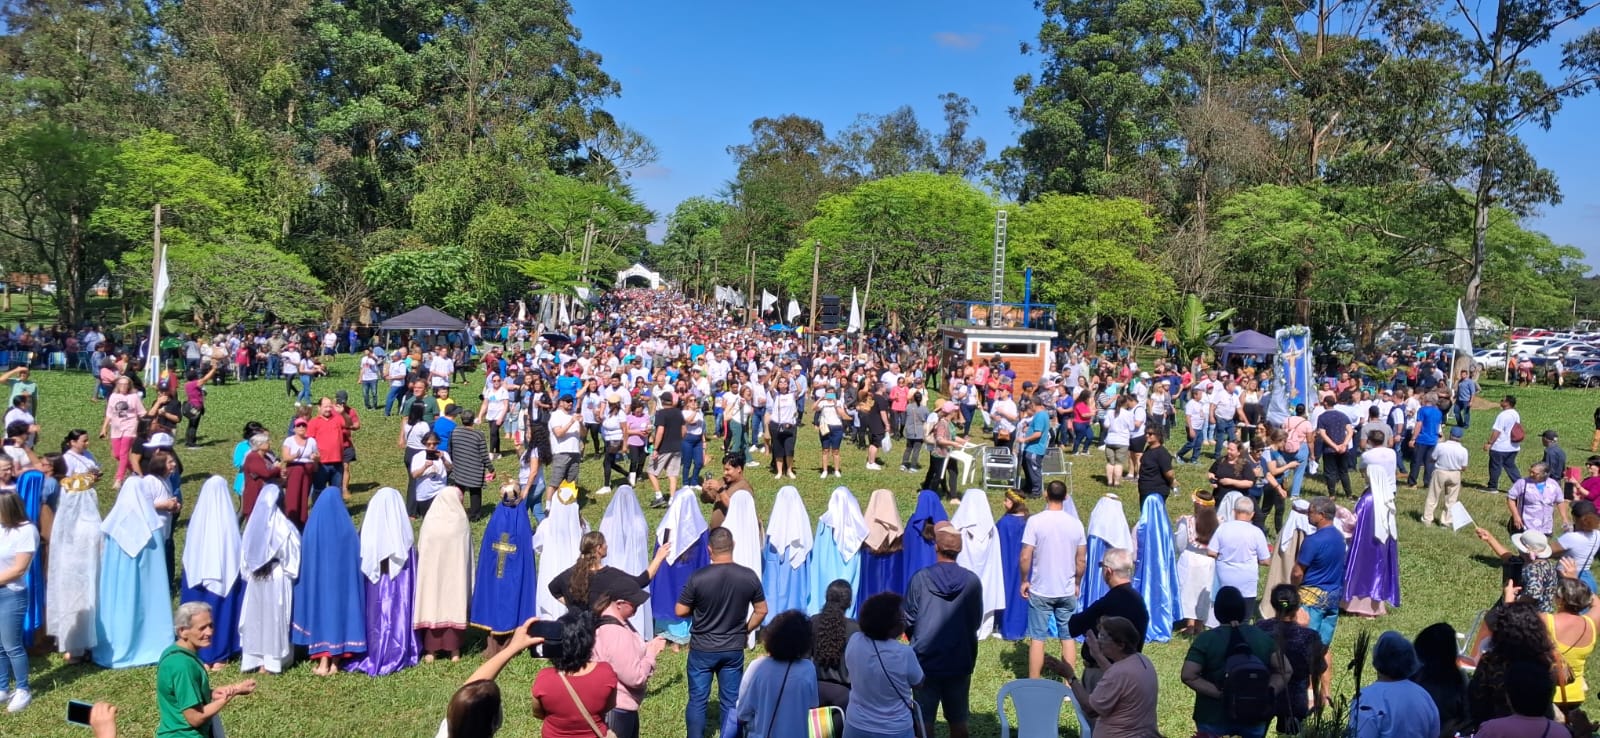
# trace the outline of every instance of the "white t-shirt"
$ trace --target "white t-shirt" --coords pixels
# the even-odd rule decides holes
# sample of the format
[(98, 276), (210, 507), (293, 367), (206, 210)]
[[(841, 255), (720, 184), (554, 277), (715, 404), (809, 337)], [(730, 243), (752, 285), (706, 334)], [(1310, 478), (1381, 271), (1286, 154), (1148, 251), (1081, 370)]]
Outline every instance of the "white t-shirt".
[(411, 459), (410, 470), (414, 475), (427, 468), (427, 472), (415, 477), (415, 493), (417, 501), (427, 501), (436, 496), (439, 491), (445, 487), (448, 473), (446, 464), (450, 459), (448, 452), (439, 451), (440, 459), (435, 460), (429, 459), (426, 452), (417, 454)]
[(623, 442), (625, 435), (623, 426), (625, 415), (617, 413), (606, 416), (601, 423), (601, 429), (602, 439), (607, 442)]
[(1133, 435), (1137, 431), (1140, 419), (1133, 409), (1118, 410), (1115, 415), (1108, 414), (1105, 424), (1106, 434), (1104, 442), (1107, 446), (1124, 447), (1128, 446)]
[(1492, 427), (1492, 431), (1498, 431), (1499, 435), (1489, 449), (1495, 452), (1516, 452), (1521, 450), (1521, 444), (1511, 442), (1511, 432), (1514, 425), (1520, 423), (1520, 415), (1516, 409), (1505, 409), (1498, 413)]
[(454, 363), (449, 357), (436, 355), (430, 360), (429, 365), (430, 378), (429, 383), (431, 387), (449, 386), (454, 370)]
[[(27, 554), (35, 554), (38, 548), (39, 538), (38, 532), (31, 522), (25, 522), (14, 528), (0, 528), (0, 570), (10, 569), (15, 563), (20, 555)], [(24, 591), (23, 576), (3, 586), (10, 591)]]
[(387, 363), (386, 372), (387, 378), (391, 387), (399, 387), (404, 385), (407, 372), (407, 363), (403, 357), (396, 353), (397, 358)]
[(1018, 407), (1013, 399), (1001, 399), (995, 401), (990, 408), (990, 415), (993, 426), (996, 433), (1010, 433), (1014, 431), (1017, 423), (1012, 419), (1018, 417)]
[(557, 454), (566, 453), (582, 453), (582, 421), (571, 425), (570, 431), (564, 434), (559, 434), (557, 429), (565, 427), (576, 417), (568, 412), (558, 409), (553, 411), (549, 423), (551, 435), (552, 452)]
[(371, 356), (363, 355), (360, 361), (359, 376), (359, 380), (363, 382), (378, 380), (378, 362), (376, 358)]
[(1207, 548), (1217, 554), (1215, 571), (1218, 585), (1236, 587), (1244, 597), (1257, 597), (1261, 561), (1270, 559), (1271, 553), (1263, 532), (1251, 523), (1235, 519), (1222, 523), (1212, 536)]
[(280, 372), (285, 375), (298, 375), (300, 370), (301, 354), (295, 350), (285, 350), (281, 355), (281, 363)]
[(1190, 399), (1184, 403), (1184, 411), (1188, 428), (1198, 432), (1204, 429), (1207, 422), (1206, 413), (1206, 405), (1202, 400)]
[(1580, 573), (1591, 566), (1600, 550), (1600, 532), (1595, 531), (1585, 532), (1571, 531), (1559, 536), (1558, 541), (1563, 549), (1563, 558), (1572, 559), (1577, 565)]
[(1045, 598), (1077, 596), (1076, 569), (1077, 552), (1081, 549), (1086, 549), (1087, 539), (1082, 523), (1064, 510), (1047, 510), (1030, 516), (1025, 526), (1022, 538), (1023, 544), (1034, 548), (1030, 577), (1030, 592)]
[(509, 393), (503, 385), (499, 388), (492, 388), (485, 390), (483, 398), (484, 421), (498, 423), (503, 421), (509, 407)]
[(421, 421), (409, 427), (406, 433), (406, 449), (421, 450), (424, 448), (423, 439), (427, 434), (431, 432), (431, 426), (425, 421)]

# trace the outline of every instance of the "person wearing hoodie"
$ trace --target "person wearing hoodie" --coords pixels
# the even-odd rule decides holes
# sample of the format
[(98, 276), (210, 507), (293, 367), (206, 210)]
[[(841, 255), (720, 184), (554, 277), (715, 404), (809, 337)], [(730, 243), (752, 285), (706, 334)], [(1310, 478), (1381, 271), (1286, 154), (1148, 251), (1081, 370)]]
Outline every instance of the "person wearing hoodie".
[(905, 606), (907, 636), (926, 678), (914, 692), (925, 728), (930, 731), (938, 709), (942, 703), (951, 738), (967, 738), (970, 684), (978, 649), (977, 632), (983, 618), (982, 583), (976, 575), (955, 563), (962, 548), (961, 534), (947, 522), (936, 526), (934, 537), (937, 558), (934, 564), (914, 573), (908, 585)]

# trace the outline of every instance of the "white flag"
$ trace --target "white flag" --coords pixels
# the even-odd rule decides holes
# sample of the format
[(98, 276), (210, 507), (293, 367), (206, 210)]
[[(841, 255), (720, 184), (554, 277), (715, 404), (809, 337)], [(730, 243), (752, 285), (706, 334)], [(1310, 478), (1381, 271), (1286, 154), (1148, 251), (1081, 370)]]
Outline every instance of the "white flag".
[(1470, 327), (1466, 320), (1460, 300), (1458, 299), (1456, 319), (1452, 344), (1457, 350), (1457, 358), (1470, 358), (1473, 352)]
[(863, 327), (861, 311), (858, 306), (856, 289), (852, 287), (852, 298), (850, 308), (849, 323), (846, 331), (852, 333), (860, 332)]
[(517, 302), (518, 307), (517, 320), (519, 323), (527, 321), (527, 308), (524, 300), (519, 299)]
[(795, 299), (791, 298), (788, 305), (787, 316), (787, 320), (792, 323), (800, 315), (801, 311), (799, 304)]
[(564, 330), (570, 323), (569, 315), (567, 305), (567, 300), (564, 295), (558, 298), (558, 325)]
[(163, 247), (156, 256), (157, 261), (152, 292), (152, 312), (158, 318), (164, 307), (170, 287), (170, 279), (167, 266), (166, 251)]
[(718, 286), (714, 286), (714, 302), (718, 304), (724, 304), (731, 301), (728, 299), (726, 287)]
[(764, 314), (770, 310), (775, 306), (779, 299), (765, 290), (762, 291), (761, 312)]

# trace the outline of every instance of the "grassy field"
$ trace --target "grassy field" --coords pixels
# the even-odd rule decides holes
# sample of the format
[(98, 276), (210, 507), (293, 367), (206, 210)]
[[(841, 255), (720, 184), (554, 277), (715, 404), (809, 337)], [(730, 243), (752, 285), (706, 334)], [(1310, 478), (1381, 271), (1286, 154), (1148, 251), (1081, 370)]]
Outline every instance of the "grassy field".
[[(458, 663), (437, 662), (378, 679), (351, 674), (319, 680), (301, 663), (283, 675), (261, 677), (258, 693), (231, 703), (224, 716), (233, 736), (345, 736), (357, 731), (366, 738), (408, 738), (433, 734), (450, 695), (479, 662), (475, 647)], [(1343, 618), (1335, 642), (1336, 692), (1349, 694), (1355, 686), (1344, 670), (1356, 632), (1394, 629), (1409, 635), (1443, 619), (1462, 629), (1498, 594), (1497, 567), (1471, 533), (1421, 527), (1417, 517), (1423, 493), (1404, 489), (1400, 493), (1403, 606), (1377, 622)], [(33, 660), (34, 705), (20, 715), (0, 715), (0, 736), (67, 736), (88, 734), (63, 722), (66, 700), (109, 701), (120, 705), (122, 735), (151, 735), (156, 724), (153, 668), (114, 671), (65, 663), (53, 657)], [(202, 429), (204, 449), (185, 452), (185, 489), (191, 502), (205, 476), (231, 473), (231, 450), (245, 421), (259, 420), (272, 430), (276, 443), (293, 407), (279, 381), (213, 387)], [(1537, 433), (1548, 427), (1559, 430), (1575, 465), (1587, 455), (1591, 416), (1600, 393), (1538, 389), (1518, 391), (1530, 441), (1521, 461), (1524, 468), (1537, 456)], [(38, 372), (44, 428), (40, 447), (53, 447), (69, 428), (98, 429), (104, 405), (92, 401), (92, 385), (86, 374)], [(361, 460), (353, 469), (353, 514), (360, 515), (366, 500), (381, 485), (403, 485), (400, 451), (396, 446), (399, 418), (384, 418), (381, 413), (363, 413), (363, 429), (356, 434)], [(971, 695), (973, 736), (999, 735), (993, 697), (1004, 682), (1026, 674), (1025, 646), (990, 639), (982, 644)], [(683, 655), (664, 654), (643, 707), (646, 736), (682, 735), (686, 690)], [(1161, 671), (1161, 728), (1169, 736), (1190, 736), (1192, 695), (1177, 679), (1188, 643), (1180, 638), (1169, 644), (1150, 644), (1145, 650)], [(868, 491), (885, 486), (899, 493), (903, 514), (912, 508), (921, 477), (894, 470), (866, 472), (862, 452), (848, 449), (844, 482), (865, 505)], [(507, 693), (505, 735), (537, 735), (526, 694), (540, 662), (520, 658), (499, 679)], [(814, 519), (837, 481), (815, 478), (816, 435), (801, 433), (799, 488)], [(1076, 508), (1085, 517), (1106, 488), (1093, 456), (1081, 458), (1074, 479)], [(1506, 515), (1503, 499), (1469, 488), (1462, 500), (1484, 527), (1497, 528)], [(1466, 438), (1473, 457), (1467, 484), (1480, 485), (1486, 478), (1486, 457), (1480, 450), (1493, 411), (1481, 410)], [(353, 359), (341, 359), (313, 389), (320, 396), (345, 388), (360, 402)], [(767, 514), (779, 484), (756, 473), (758, 510)], [(1184, 490), (1203, 486), (1203, 468), (1185, 465), (1178, 470)], [(600, 485), (598, 463), (584, 464), (582, 482), (589, 490)], [(584, 518), (597, 527), (607, 497), (584, 507)], [(1176, 517), (1190, 507), (1187, 495), (1174, 495), (1169, 510)], [(116, 494), (107, 482), (100, 491), (102, 507), (109, 508)], [(239, 679), (237, 673), (225, 672), (213, 678), (218, 686)], [(103, 461), (111, 458), (104, 441), (91, 447)], [(1137, 520), (1134, 496), (1126, 494), (1129, 521)], [(1490, 386), (1486, 400), (1496, 400), (1505, 388)], [(509, 460), (500, 461), (500, 473), (515, 472)], [(1321, 492), (1321, 483), (1307, 480), (1308, 492)], [(653, 525), (660, 511), (646, 510)]]

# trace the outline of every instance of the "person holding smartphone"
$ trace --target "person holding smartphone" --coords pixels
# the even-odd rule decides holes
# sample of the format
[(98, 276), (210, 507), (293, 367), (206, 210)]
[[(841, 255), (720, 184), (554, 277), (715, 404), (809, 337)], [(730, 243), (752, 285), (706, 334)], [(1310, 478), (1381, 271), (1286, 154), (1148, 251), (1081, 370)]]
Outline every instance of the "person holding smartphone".
[(412, 457), (410, 464), (410, 474), (415, 483), (415, 497), (418, 516), (425, 516), (435, 496), (446, 486), (452, 463), (449, 453), (439, 450), (439, 436), (429, 431), (422, 439), (424, 451)]

